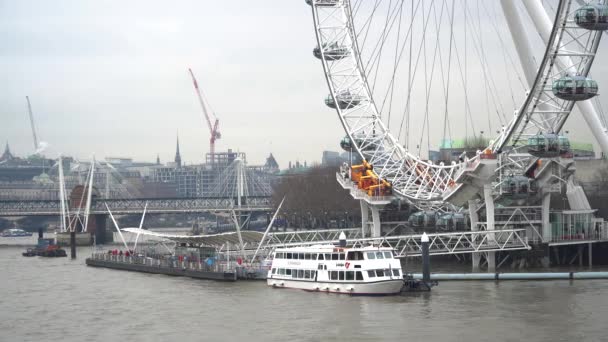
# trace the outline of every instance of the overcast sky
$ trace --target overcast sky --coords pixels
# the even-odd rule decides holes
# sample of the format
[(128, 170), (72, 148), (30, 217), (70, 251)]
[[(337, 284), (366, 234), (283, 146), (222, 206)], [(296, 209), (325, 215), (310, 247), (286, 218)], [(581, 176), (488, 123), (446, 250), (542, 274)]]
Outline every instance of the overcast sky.
[[(99, 158), (114, 156), (132, 157), (139, 161), (153, 161), (159, 153), (163, 162), (174, 159), (176, 131), (179, 132), (183, 160), (188, 163), (200, 163), (209, 147), (209, 136), (187, 70), (192, 68), (220, 120), (221, 140), (217, 141), (216, 150), (234, 149), (247, 153), (250, 164), (262, 163), (271, 151), (283, 168), (289, 160), (320, 161), (322, 150), (339, 150), (338, 142), (345, 135), (336, 114), (322, 103), (327, 91), (320, 62), (310, 53), (315, 44), (310, 7), (301, 0), (277, 0), (258, 2), (242, 0), (224, 1), (0, 1), (0, 77), (4, 83), (0, 95), (0, 141), (8, 140), (15, 153), (22, 156), (34, 152), (25, 99), (28, 94), (32, 102), (39, 139), (49, 143), (48, 155), (55, 156), (59, 153), (87, 159), (94, 154)], [(594, 67), (594, 73), (606, 74), (605, 66)]]

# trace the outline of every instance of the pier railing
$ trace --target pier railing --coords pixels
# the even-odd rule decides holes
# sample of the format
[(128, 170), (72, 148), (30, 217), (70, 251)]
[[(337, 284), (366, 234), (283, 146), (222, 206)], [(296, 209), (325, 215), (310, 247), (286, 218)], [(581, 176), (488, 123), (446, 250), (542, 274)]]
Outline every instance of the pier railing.
[(179, 260), (175, 258), (154, 258), (146, 256), (136, 255), (137, 256), (117, 255), (106, 253), (95, 253), (91, 255), (92, 259), (103, 261), (118, 263), (137, 265), (142, 265), (163, 268), (170, 268), (208, 272), (234, 272), (235, 268), (231, 264), (221, 263), (215, 263), (211, 265), (207, 264), (204, 260)]

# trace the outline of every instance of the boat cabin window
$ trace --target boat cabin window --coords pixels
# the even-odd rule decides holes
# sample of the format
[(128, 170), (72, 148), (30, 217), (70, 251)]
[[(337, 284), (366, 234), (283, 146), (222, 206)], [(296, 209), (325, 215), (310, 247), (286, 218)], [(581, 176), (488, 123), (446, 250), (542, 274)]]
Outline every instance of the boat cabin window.
[(338, 280), (338, 271), (331, 271), (329, 272), (330, 274), (330, 280)]
[(310, 260), (311, 258), (311, 254), (309, 253), (305, 253), (304, 258), (306, 260)]
[(384, 275), (384, 270), (378, 269), (380, 270), (376, 270), (376, 276), (379, 277), (383, 277)]
[(318, 260), (324, 260), (324, 254), (320, 253), (318, 255)]
[(345, 260), (345, 254), (343, 253), (339, 253), (339, 259), (341, 260)]
[(344, 280), (345, 278), (345, 271), (338, 271), (339, 275), (339, 280)]
[(304, 253), (299, 253), (298, 255), (298, 259), (302, 260), (306, 259), (304, 257)]
[(375, 259), (375, 253), (373, 252), (368, 252), (366, 253), (367, 255), (367, 259), (371, 260)]
[(384, 254), (385, 259), (391, 259), (392, 257), (392, 253), (389, 251), (385, 251)]
[(345, 276), (345, 280), (349, 281), (350, 279), (350, 281), (354, 280), (354, 271), (346, 271)]
[(393, 275), (394, 276), (395, 276), (399, 277), (400, 275), (399, 269), (392, 269)]
[(298, 270), (297, 273), (297, 277), (300, 278), (304, 278), (304, 270)]
[(287, 255), (287, 259), (292, 259), (292, 253), (286, 253)]
[(362, 272), (360, 271), (356, 271), (356, 280), (360, 280), (360, 281), (364, 280), (363, 277)]
[(376, 259), (384, 259), (383, 252), (376, 252)]
[(375, 276), (375, 272), (374, 270), (370, 270), (366, 272), (368, 272), (368, 277), (370, 278), (374, 278)]
[(363, 260), (363, 253), (360, 251), (349, 251), (347, 255), (347, 260)]
[(281, 268), (279, 270), (279, 275), (285, 275), (285, 269)]
[(273, 275), (276, 274), (276, 268), (272, 268), (272, 273)]
[(331, 260), (339, 260), (339, 257), (337, 253), (333, 253), (331, 256)]
[(329, 253), (325, 253), (325, 260), (332, 260), (331, 254)]

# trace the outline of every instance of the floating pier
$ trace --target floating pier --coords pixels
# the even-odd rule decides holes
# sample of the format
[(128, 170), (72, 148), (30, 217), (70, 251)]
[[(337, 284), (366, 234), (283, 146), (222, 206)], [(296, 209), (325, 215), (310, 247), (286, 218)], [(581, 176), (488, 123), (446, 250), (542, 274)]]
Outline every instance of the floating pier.
[(223, 269), (222, 265), (209, 266), (205, 264), (190, 262), (178, 261), (167, 259), (155, 259), (136, 256), (114, 255), (104, 254), (94, 254), (89, 258), (85, 259), (88, 266), (109, 268), (120, 270), (176, 276), (182, 276), (194, 278), (224, 281), (237, 281), (237, 274), (236, 270)]
[[(538, 273), (439, 273), (431, 274), (430, 279), (433, 281), (454, 281), (477, 280), (495, 281), (518, 280), (558, 280), (591, 279), (608, 279), (608, 272), (540, 272)], [(413, 273), (413, 279), (422, 279), (423, 275), (420, 273)]]

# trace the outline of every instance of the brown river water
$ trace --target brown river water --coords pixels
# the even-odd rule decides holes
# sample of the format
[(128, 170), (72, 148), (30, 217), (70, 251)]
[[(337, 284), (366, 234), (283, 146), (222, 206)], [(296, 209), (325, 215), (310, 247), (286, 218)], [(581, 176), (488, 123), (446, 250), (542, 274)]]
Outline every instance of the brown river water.
[(243, 281), (227, 283), (87, 267), (84, 262), (91, 248), (79, 248), (77, 261), (66, 258), (47, 259), (21, 257), (22, 247), (1, 247), (0, 254), (0, 341), (287, 341), (578, 341), (608, 341), (608, 280), (477, 282), (443, 282), (431, 292), (389, 297), (355, 297), (270, 288), (262, 281)]

